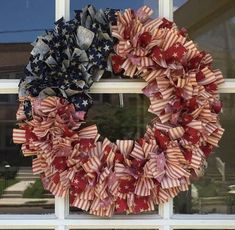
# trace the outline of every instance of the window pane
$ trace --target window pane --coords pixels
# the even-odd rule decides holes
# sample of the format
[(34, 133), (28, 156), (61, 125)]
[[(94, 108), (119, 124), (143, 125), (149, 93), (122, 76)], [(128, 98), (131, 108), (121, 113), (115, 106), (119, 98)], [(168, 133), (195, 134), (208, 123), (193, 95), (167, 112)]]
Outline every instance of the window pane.
[(200, 1), (199, 5), (197, 0), (174, 0), (174, 19), (178, 26), (187, 28), (190, 36), (195, 42), (199, 44), (200, 49), (205, 50), (213, 55), (214, 62), (214, 66), (221, 69), (223, 73), (225, 78), (235, 78), (235, 67), (233, 64), (235, 60), (234, 49), (235, 51), (235, 5), (233, 0), (224, 1), (216, 0), (208, 0)]
[(221, 115), (221, 122), (224, 129), (225, 127), (225, 132), (220, 143), (220, 147), (216, 149), (215, 153), (208, 158), (208, 167), (205, 176), (197, 181), (193, 181), (190, 191), (180, 194), (174, 201), (174, 209), (175, 213), (199, 213), (203, 214), (210, 213), (214, 213), (235, 214), (235, 157), (234, 153), (235, 145), (234, 139), (235, 131), (235, 94), (222, 94), (221, 99), (224, 104), (223, 112)]
[[(92, 96), (95, 101), (93, 106), (90, 110), (88, 114), (87, 121), (88, 124), (92, 124), (96, 123), (98, 127), (100, 134), (104, 137), (108, 137), (112, 141), (119, 139), (136, 139), (142, 136), (145, 131), (146, 125), (154, 116), (148, 112), (149, 101), (144, 95), (138, 94), (120, 94), (122, 95), (115, 94), (97, 94)], [(122, 105), (122, 97), (123, 95), (123, 108)]]
[(158, 1), (156, 0), (127, 0), (129, 1), (123, 0), (116, 1), (98, 0), (100, 1), (92, 0), (70, 0), (71, 8), (71, 17), (73, 17), (73, 11), (79, 9), (80, 9), (89, 4), (93, 5), (97, 8), (107, 8), (122, 9), (131, 8), (136, 10), (137, 9), (144, 5), (148, 5), (150, 7), (155, 11), (154, 14), (155, 18), (158, 14)]
[(54, 20), (55, 16), (55, 0), (42, 0), (38, 1), (30, 0), (1, 0), (0, 17), (0, 43), (30, 42), (34, 41), (37, 35), (41, 34), (45, 29), (49, 29), (53, 27)]
[(16, 125), (15, 117), (17, 106), (17, 95), (4, 95), (0, 95), (0, 134), (1, 132), (0, 141), (0, 214), (25, 214), (50, 213), (54, 212), (54, 197), (48, 192), (43, 189), (38, 175), (33, 175), (31, 167), (32, 163), (32, 158), (23, 156), (20, 150), (20, 146), (12, 143), (12, 130)]
[[(88, 124), (97, 124), (99, 132), (102, 137), (106, 137), (110, 140), (114, 142), (118, 139), (136, 139), (143, 136), (147, 123), (153, 119), (153, 115), (148, 112), (149, 101), (144, 95), (140, 94), (123, 94), (123, 107), (120, 106), (122, 98), (119, 94), (97, 94), (92, 96), (95, 100), (94, 104), (88, 114), (87, 121)], [(80, 214), (83, 212), (77, 208), (71, 207), (70, 210), (72, 214)], [(155, 214), (158, 213), (158, 206), (156, 209), (153, 213)]]
[(29, 44), (34, 41), (37, 36), (44, 33), (45, 29), (49, 29), (54, 27), (55, 9), (55, 0), (42, 0), (38, 1), (30, 0), (2, 0), (0, 10), (0, 79), (12, 78), (19, 78), (22, 76), (24, 67), (28, 62), (28, 60), (32, 46)]
[(21, 78), (24, 74), (24, 67), (28, 62), (29, 56), (32, 49), (32, 45), (25, 43), (12, 43), (6, 44), (0, 43), (0, 79), (17, 79)]

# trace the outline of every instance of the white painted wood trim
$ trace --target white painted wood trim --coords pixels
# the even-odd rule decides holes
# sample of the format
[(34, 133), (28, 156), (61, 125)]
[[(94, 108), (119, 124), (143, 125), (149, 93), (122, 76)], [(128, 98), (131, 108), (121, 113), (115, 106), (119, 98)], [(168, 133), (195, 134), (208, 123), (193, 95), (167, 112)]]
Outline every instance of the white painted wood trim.
[(166, 219), (170, 219), (170, 218), (173, 214), (173, 199), (169, 200), (169, 202), (162, 204), (160, 204), (158, 208), (159, 210), (159, 214), (161, 218)]
[(164, 17), (170, 20), (173, 20), (173, 0), (159, 0), (159, 17)]
[(62, 16), (67, 22), (70, 18), (70, 0), (55, 0), (55, 20), (57, 20), (61, 18)]
[(43, 215), (38, 218), (30, 218), (29, 216), (25, 216), (21, 215), (21, 219), (16, 219), (12, 218), (10, 219), (0, 220), (0, 229), (42, 229), (59, 227), (58, 230), (67, 229), (114, 229), (156, 229), (161, 228), (165, 226), (169, 229), (171, 228), (178, 229), (235, 229), (235, 222), (234, 215), (231, 215), (228, 219), (226, 215), (217, 215), (175, 215), (170, 219), (166, 219), (150, 218), (151, 215), (145, 215), (141, 218), (130, 219), (128, 216), (124, 220), (123, 218), (117, 219), (102, 218), (82, 219), (64, 219), (66, 220), (55, 219), (51, 220), (45, 219)]
[[(117, 80), (111, 79), (113, 80), (102, 80), (99, 82), (95, 82), (92, 86), (89, 92), (91, 93), (95, 93), (99, 94), (104, 93), (112, 94), (119, 93), (135, 93), (137, 94), (142, 93), (142, 89), (146, 86), (146, 82), (139, 80), (134, 80), (124, 79), (126, 80), (116, 79)], [(17, 94), (18, 92), (18, 88), (19, 80), (17, 79), (0, 79), (0, 94)], [(222, 93), (235, 93), (235, 79), (225, 79), (225, 83), (220, 87), (219, 92)]]
[(55, 198), (55, 214), (57, 218), (62, 220), (66, 218), (69, 214), (69, 196), (66, 196), (66, 198), (56, 197)]
[[(62, 223), (58, 224), (58, 222), (55, 229), (58, 230), (67, 230), (67, 228), (64, 224), (63, 225), (63, 221), (69, 213), (69, 198), (68, 196), (65, 198), (55, 197), (55, 214), (58, 219), (57, 220), (62, 222)], [(70, 18), (70, 0), (55, 0), (55, 20), (57, 20), (61, 18), (62, 16), (67, 22)]]

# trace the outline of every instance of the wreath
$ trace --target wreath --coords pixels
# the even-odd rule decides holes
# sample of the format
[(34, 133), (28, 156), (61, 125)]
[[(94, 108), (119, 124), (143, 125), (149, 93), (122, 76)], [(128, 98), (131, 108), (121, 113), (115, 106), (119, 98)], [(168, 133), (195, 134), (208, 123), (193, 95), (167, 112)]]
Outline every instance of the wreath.
[[(206, 160), (220, 140), (224, 130), (220, 127), (218, 115), (222, 107), (218, 93), (218, 87), (224, 80), (220, 70), (212, 68), (212, 58), (210, 54), (199, 50), (193, 41), (189, 39), (185, 29), (178, 29), (175, 23), (163, 18), (151, 19), (152, 9), (145, 6), (136, 11), (129, 9), (122, 11), (113, 9), (97, 10), (90, 4), (81, 11), (76, 11), (75, 18), (67, 22), (62, 19), (58, 20), (53, 31), (47, 31), (34, 42), (29, 62), (25, 69), (25, 76), (19, 83), (19, 107), (17, 114), (18, 128), (13, 130), (13, 139), (15, 143), (22, 144), (22, 151), (25, 156), (34, 156), (32, 168), (35, 174), (40, 174), (44, 188), (56, 196), (64, 197), (69, 194), (71, 205), (98, 216), (111, 216), (115, 213), (136, 213), (154, 210), (156, 205), (163, 203), (174, 197), (181, 191), (185, 191), (189, 189), (191, 179), (202, 176), (206, 166)], [(146, 81), (147, 85), (142, 91), (150, 100), (149, 112), (154, 114), (155, 118), (148, 123), (144, 136), (136, 140), (119, 140), (112, 142), (106, 137), (101, 139), (96, 125), (86, 126), (86, 115), (92, 104), (92, 99), (88, 92), (94, 81), (98, 81), (106, 72), (132, 78), (138, 77)]]

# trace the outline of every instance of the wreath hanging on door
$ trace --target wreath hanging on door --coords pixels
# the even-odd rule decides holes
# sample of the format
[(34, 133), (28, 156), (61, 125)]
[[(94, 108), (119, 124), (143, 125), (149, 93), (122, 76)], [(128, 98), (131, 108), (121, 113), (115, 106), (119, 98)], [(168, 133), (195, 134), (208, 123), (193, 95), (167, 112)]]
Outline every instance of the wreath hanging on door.
[[(69, 193), (71, 205), (98, 216), (110, 216), (115, 213), (136, 213), (154, 210), (156, 204), (167, 202), (181, 191), (188, 191), (191, 177), (201, 177), (206, 165), (206, 160), (220, 139), (224, 130), (220, 127), (218, 115), (223, 104), (219, 101), (218, 87), (224, 80), (220, 70), (212, 70), (212, 56), (204, 51), (199, 51), (196, 45), (188, 38), (185, 30), (179, 30), (175, 23), (163, 18), (150, 19), (153, 10), (145, 6), (136, 11), (129, 9), (122, 11), (112, 9), (98, 10), (89, 5), (81, 11), (76, 11), (75, 19), (65, 22), (62, 18), (55, 23), (55, 29), (37, 38), (25, 71), (25, 78), (19, 83), (19, 108), (17, 112), (18, 128), (13, 131), (14, 142), (22, 145), (22, 151), (25, 156), (36, 156), (33, 160), (33, 172), (40, 175), (44, 187), (56, 196), (64, 197)], [(112, 142), (106, 137), (101, 140), (96, 125), (86, 126), (86, 115), (92, 104), (92, 99), (88, 92), (94, 81), (99, 81), (106, 71), (132, 78), (137, 77), (145, 80), (147, 85), (142, 91), (150, 100), (149, 112), (154, 114), (155, 118), (148, 124), (144, 136), (136, 140), (119, 140)]]

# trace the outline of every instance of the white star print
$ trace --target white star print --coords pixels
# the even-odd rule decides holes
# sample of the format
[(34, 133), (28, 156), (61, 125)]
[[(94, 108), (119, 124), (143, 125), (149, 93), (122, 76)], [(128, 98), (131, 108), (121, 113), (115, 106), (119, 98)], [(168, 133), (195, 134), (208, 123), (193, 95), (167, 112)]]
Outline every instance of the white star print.
[(38, 70), (39, 72), (39, 67), (38, 66), (36, 67), (35, 68), (36, 73)]
[(26, 101), (24, 104), (25, 107), (28, 107), (29, 105), (30, 104)]
[(74, 105), (78, 108), (80, 108), (80, 107), (79, 103), (77, 103)]
[(107, 45), (105, 45), (104, 50), (107, 51), (109, 50), (109, 46)]
[(78, 184), (79, 181), (76, 179), (74, 181), (75, 184)]
[(175, 51), (173, 54), (173, 57), (178, 57), (178, 55)]
[(129, 189), (129, 186), (127, 185), (123, 187), (126, 189)]
[(102, 55), (99, 53), (97, 55), (98, 58), (101, 58)]
[(92, 56), (91, 54), (89, 57), (89, 60), (93, 60), (94, 58), (93, 54)]
[(87, 100), (83, 100), (82, 105), (87, 106), (88, 105), (88, 101)]

